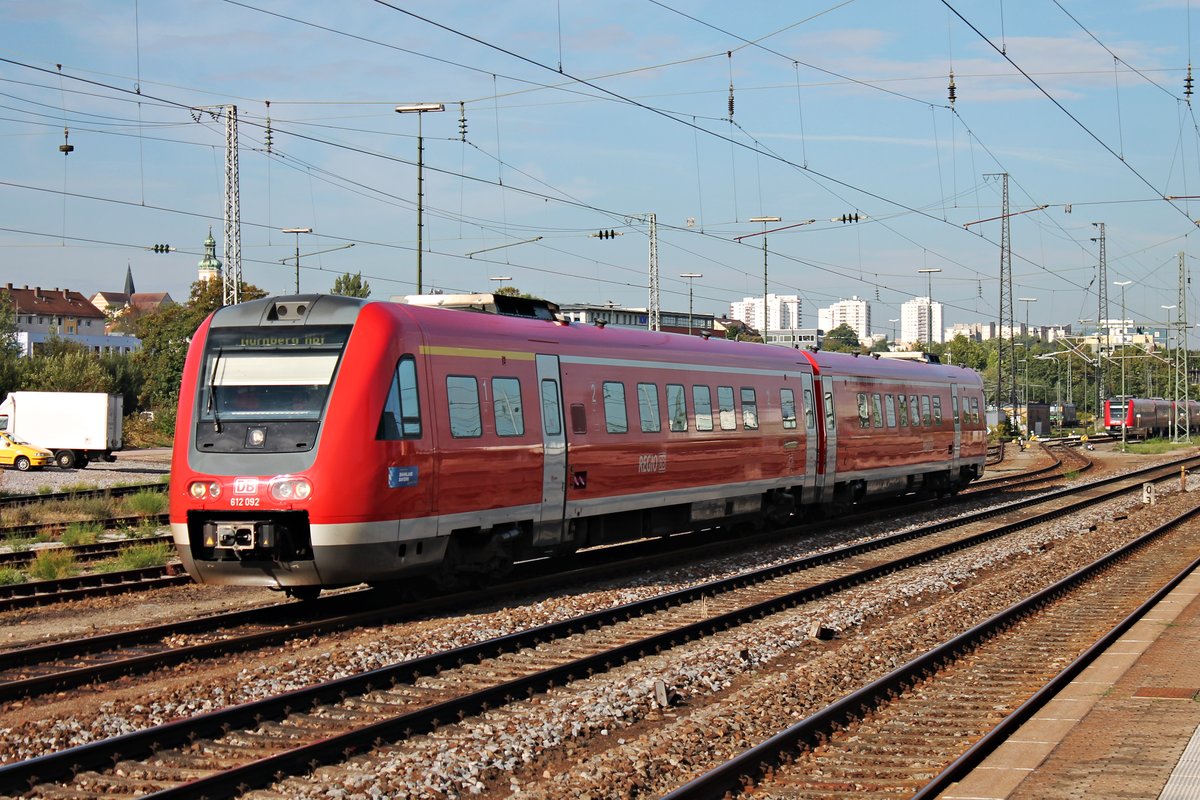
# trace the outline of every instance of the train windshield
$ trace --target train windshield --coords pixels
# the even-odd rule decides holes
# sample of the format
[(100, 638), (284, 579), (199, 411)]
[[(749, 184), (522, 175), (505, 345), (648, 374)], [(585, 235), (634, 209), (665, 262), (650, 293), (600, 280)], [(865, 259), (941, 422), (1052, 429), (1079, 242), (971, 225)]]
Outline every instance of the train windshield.
[(282, 420), (316, 420), (320, 418), (338, 368), (339, 360), (350, 330), (348, 326), (305, 327), (282, 335), (260, 329), (211, 329), (207, 345), (201, 392), (201, 418), (221, 422)]

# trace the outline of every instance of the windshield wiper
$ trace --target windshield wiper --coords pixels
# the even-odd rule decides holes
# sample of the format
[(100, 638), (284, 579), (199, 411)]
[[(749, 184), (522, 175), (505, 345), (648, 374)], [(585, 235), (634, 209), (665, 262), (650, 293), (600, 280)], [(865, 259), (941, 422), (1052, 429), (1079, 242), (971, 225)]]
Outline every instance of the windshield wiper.
[(214, 430), (215, 433), (221, 433), (221, 425), (218, 417), (215, 400), (216, 382), (217, 371), (223, 351), (222, 347), (218, 349), (214, 362), (208, 385), (208, 397), (206, 410), (212, 414)]

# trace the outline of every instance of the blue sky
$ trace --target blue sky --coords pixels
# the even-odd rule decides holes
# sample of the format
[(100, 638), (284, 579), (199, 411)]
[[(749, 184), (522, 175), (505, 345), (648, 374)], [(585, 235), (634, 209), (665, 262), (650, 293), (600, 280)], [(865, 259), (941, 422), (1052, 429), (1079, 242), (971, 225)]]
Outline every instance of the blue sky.
[[(647, 305), (647, 212), (656, 214), (663, 309), (687, 311), (687, 272), (696, 272), (695, 309), (727, 314), (729, 302), (763, 292), (762, 237), (754, 216), (780, 216), (772, 228), (817, 221), (767, 235), (770, 291), (802, 295), (804, 324), (816, 326), (816, 308), (853, 295), (872, 300), (874, 330), (889, 333), (902, 301), (925, 292), (927, 268), (948, 324), (997, 318), (1001, 223), (966, 224), (1001, 214), (999, 173), (1009, 173), (1011, 211), (1049, 207), (1011, 218), (1015, 297), (1031, 297), (1030, 322), (1063, 324), (1097, 316), (1095, 223), (1105, 222), (1110, 316), (1119, 317), (1123, 279), (1128, 318), (1163, 322), (1177, 296), (1178, 253), (1191, 268), (1200, 200), (1161, 198), (1200, 194), (1200, 130), (1183, 93), (1195, 21), (1186, 2), (824, 0), (818, 3), (526, 0), (507, 2), (282, 3), (275, 0), (27, 3), (3, 0), (0, 34), (0, 281), (119, 292), (130, 264), (138, 289), (186, 297), (209, 225), (222, 240), (225, 129), (197, 107), (237, 104), (244, 279), (275, 294), (293, 291), (296, 237), (281, 228), (312, 227), (300, 240), (302, 291), (327, 291), (341, 272), (361, 272), (378, 298), (415, 291), (417, 115), (394, 113), (397, 103), (442, 102), (446, 111), (421, 115), (425, 170), (424, 283), (448, 291), (487, 291), (496, 279), (557, 301)], [(865, 218), (855, 225), (829, 221), (850, 211)], [(165, 256), (145, 249), (158, 242), (178, 248)], [(946, 96), (951, 69), (957, 90), (953, 109)], [(74, 153), (59, 153), (66, 125)], [(1014, 300), (1018, 322), (1027, 305)]]

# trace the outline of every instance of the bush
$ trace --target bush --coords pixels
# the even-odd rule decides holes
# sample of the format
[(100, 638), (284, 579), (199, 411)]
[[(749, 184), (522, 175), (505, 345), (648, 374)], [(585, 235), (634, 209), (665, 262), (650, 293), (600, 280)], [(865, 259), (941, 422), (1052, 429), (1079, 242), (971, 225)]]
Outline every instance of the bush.
[(80, 571), (73, 555), (68, 551), (58, 548), (40, 550), (29, 568), (29, 575), (33, 578), (39, 580), (55, 580), (76, 575)]
[(11, 585), (23, 583), (28, 580), (27, 576), (20, 570), (10, 567), (0, 567), (0, 585)]
[(97, 541), (98, 536), (101, 531), (100, 527), (91, 523), (71, 523), (64, 531), (61, 538), (62, 544), (70, 546), (93, 544)]
[(164, 565), (169, 561), (173, 554), (171, 547), (167, 542), (132, 546), (124, 550), (115, 558), (104, 562), (96, 567), (98, 571), (111, 571), (132, 570)]
[(130, 495), (124, 499), (124, 506), (133, 514), (143, 516), (156, 516), (165, 512), (167, 504), (167, 497), (165, 493), (152, 491), (143, 491)]

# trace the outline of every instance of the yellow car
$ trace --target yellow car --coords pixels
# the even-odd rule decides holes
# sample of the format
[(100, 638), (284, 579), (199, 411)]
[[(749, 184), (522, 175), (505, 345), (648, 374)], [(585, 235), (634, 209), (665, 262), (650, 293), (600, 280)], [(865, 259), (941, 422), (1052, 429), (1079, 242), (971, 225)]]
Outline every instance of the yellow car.
[(6, 433), (0, 433), (0, 466), (7, 467), (14, 467), (20, 471), (27, 471), (32, 468), (40, 468), (50, 465), (55, 459), (50, 451), (39, 448), (17, 439)]

